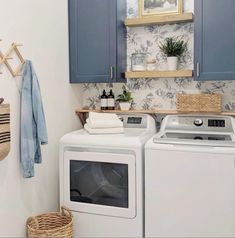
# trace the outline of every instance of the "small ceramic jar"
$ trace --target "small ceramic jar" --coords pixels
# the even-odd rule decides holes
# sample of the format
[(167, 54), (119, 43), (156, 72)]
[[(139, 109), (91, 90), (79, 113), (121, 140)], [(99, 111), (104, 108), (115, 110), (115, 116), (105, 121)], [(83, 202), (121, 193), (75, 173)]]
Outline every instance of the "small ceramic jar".
[(156, 60), (154, 59), (150, 60), (148, 60), (147, 63), (147, 70), (150, 71), (155, 71), (156, 69)]

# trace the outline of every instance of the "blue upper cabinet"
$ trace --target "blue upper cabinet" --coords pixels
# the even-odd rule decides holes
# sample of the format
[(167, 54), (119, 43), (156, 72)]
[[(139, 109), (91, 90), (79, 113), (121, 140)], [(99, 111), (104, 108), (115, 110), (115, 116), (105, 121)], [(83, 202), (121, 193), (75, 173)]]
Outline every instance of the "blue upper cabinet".
[(195, 44), (194, 75), (196, 80), (235, 80), (235, 61), (234, 57), (235, 53), (235, 30), (234, 26), (235, 20), (235, 0), (195, 0)]
[(124, 73), (126, 69), (126, 31), (123, 23), (126, 15), (126, 0), (69, 0), (69, 31), (70, 65), (70, 83), (111, 83), (124, 81)]

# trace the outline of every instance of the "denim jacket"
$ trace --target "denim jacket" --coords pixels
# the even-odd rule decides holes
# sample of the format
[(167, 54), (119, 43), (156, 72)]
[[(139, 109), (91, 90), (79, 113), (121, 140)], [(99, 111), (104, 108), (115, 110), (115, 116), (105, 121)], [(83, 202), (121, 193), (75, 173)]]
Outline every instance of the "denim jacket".
[(42, 101), (41, 96), (39, 83), (32, 64), (31, 61), (26, 60), (23, 69), (23, 78), (21, 96), (21, 125), (20, 148), (20, 154), (23, 173), (23, 177), (29, 178), (34, 176), (34, 163), (41, 163), (42, 161), (41, 150), (40, 146), (48, 143), (47, 131)]

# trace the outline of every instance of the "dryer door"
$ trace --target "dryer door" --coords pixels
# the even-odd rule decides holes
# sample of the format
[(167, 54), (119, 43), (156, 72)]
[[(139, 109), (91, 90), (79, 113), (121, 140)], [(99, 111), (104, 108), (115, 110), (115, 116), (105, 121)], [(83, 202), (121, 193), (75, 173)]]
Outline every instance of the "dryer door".
[(66, 151), (64, 155), (64, 201), (66, 206), (67, 206), (72, 210), (86, 213), (99, 214), (121, 217), (132, 218), (136, 217), (136, 200), (135, 196), (136, 192), (135, 165), (135, 156), (132, 154), (122, 154), (108, 153), (92, 152), (70, 151)]

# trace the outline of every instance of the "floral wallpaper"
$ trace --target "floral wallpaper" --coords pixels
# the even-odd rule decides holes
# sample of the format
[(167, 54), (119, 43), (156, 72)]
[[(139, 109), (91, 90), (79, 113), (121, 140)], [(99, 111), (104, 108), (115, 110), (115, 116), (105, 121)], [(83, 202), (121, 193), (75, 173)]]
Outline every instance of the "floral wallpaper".
[[(216, 81), (198, 82), (193, 80), (193, 78), (159, 78), (143, 79), (128, 79), (126, 85), (127, 88), (132, 92), (134, 100), (131, 108), (142, 109), (175, 109), (175, 102), (176, 94), (180, 92), (191, 93), (196, 93), (209, 92), (222, 94), (222, 104), (223, 110), (235, 110), (235, 81)], [(130, 70), (131, 64), (131, 54), (137, 52), (145, 52), (150, 59), (156, 59), (156, 69), (163, 70), (166, 68), (166, 60), (158, 48), (159, 42), (163, 41), (166, 37), (175, 36), (181, 37), (188, 42), (188, 51), (184, 57), (180, 61), (179, 68), (189, 69), (193, 69), (193, 35), (194, 27), (193, 23), (182, 23), (180, 24), (171, 24), (141, 27), (135, 27), (127, 28), (127, 70)], [(116, 96), (121, 93), (123, 84), (118, 83), (118, 84), (82, 84), (83, 94), (83, 107), (93, 109), (100, 109), (100, 95), (103, 89), (106, 89), (106, 91), (113, 90)], [(138, 0), (127, 0), (127, 17), (133, 17), (137, 16), (138, 8)]]

